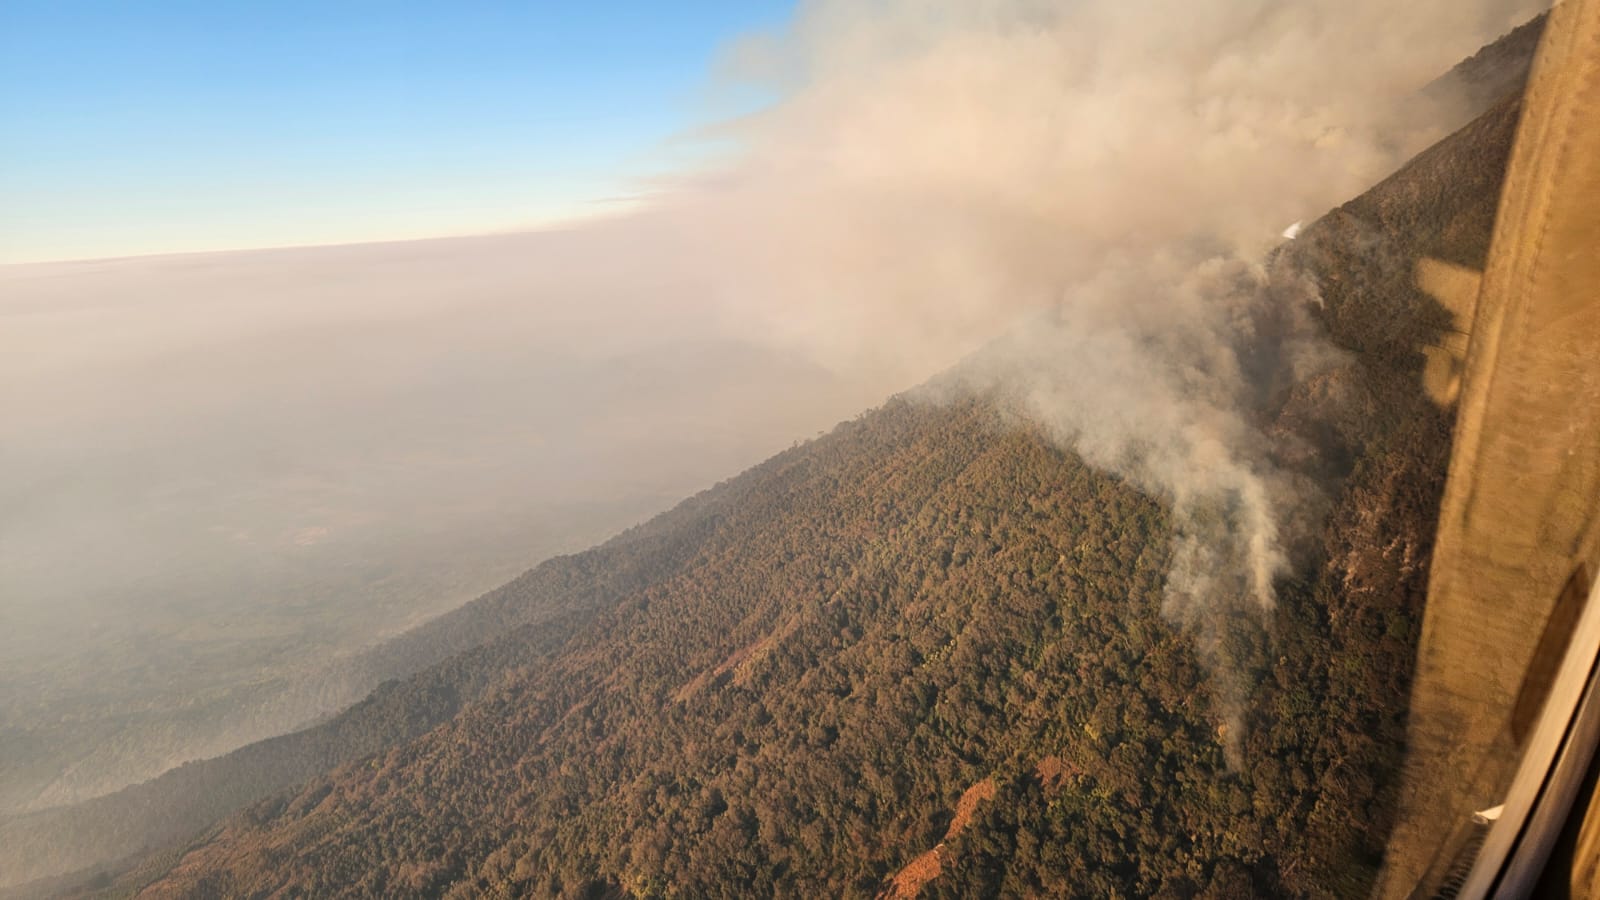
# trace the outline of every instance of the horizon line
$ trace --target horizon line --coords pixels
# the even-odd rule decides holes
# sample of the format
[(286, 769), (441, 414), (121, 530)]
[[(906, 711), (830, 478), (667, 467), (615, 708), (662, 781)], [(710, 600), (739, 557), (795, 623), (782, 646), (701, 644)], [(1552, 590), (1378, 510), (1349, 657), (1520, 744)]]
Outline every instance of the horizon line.
[(118, 263), (188, 257), (379, 246), (386, 245), (470, 240), (495, 237), (507, 237), (560, 231), (610, 220), (635, 212), (647, 205), (648, 196), (640, 195), (620, 195), (585, 202), (583, 212), (489, 230), (407, 236), (359, 238), (277, 244), (252, 244), (224, 247), (166, 250), (93, 256), (74, 256), (11, 260), (0, 257), (0, 271), (39, 266), (64, 266), (77, 264)]

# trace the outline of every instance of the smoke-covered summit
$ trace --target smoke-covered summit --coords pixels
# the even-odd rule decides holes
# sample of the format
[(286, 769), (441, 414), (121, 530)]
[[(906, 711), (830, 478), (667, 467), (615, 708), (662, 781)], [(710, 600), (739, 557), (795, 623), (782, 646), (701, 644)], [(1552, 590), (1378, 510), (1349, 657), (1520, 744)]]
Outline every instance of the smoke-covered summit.
[(658, 213), (724, 254), (713, 283), (751, 327), (833, 361), (867, 359), (922, 376), (982, 347), (945, 385), (1008, 387), (1018, 409), (1093, 464), (1128, 478), (1172, 507), (1178, 530), (1168, 582), (1168, 613), (1205, 634), (1208, 611), (1270, 609), (1299, 539), (1309, 537), (1327, 501), (1315, 479), (1283, 461), (1306, 457), (1292, 436), (1263, 430), (1293, 385), (1338, 363), (1308, 312), (1321, 299), (1309, 278), (1266, 257), (1290, 224), (1312, 219), (1375, 181), (1462, 122), (1468, 93), (1437, 75), (1532, 12), (1530, 3), (1234, 2), (898, 2), (809, 4), (788, 35), (748, 42), (732, 55), (731, 69), (765, 77), (789, 93), (768, 112), (728, 128), (746, 152), (734, 165), (672, 195)]

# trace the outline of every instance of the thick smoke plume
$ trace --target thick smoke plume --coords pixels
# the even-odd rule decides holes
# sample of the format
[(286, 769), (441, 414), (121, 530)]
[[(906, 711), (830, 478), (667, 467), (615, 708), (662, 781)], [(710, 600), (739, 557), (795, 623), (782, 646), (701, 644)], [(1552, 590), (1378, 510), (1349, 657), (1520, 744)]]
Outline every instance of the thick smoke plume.
[[(717, 288), (751, 327), (839, 362), (869, 358), (918, 376), (985, 346), (955, 377), (965, 387), (1002, 385), (1021, 411), (1092, 463), (1127, 478), (1169, 505), (1176, 530), (1164, 612), (1194, 636), (1218, 674), (1215, 692), (1226, 719), (1238, 720), (1248, 686), (1222, 647), (1225, 618), (1272, 609), (1279, 580), (1324, 501), (1314, 483), (1281, 462), (1296, 450), (1269, 430), (1270, 410), (1294, 384), (1338, 360), (1313, 325), (1314, 284), (1266, 258), (1294, 227), (1365, 189), (1462, 120), (1436, 89), (1420, 100), (1419, 88), (1536, 10), (1526, 2), (1434, 0), (1403, 4), (1365, 0), (1063, 0), (852, 0), (808, 5), (788, 34), (744, 42), (729, 58), (737, 76), (765, 79), (786, 98), (768, 111), (725, 129), (746, 150), (736, 163), (682, 191), (657, 214), (682, 223), (689, 255), (721, 258)], [(1226, 747), (1236, 763), (1240, 728)]]

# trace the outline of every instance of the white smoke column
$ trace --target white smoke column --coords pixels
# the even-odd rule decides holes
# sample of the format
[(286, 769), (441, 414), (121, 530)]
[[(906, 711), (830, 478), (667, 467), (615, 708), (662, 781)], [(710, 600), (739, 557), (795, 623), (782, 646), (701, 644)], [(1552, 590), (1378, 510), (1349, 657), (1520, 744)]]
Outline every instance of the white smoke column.
[[(1074, 287), (1072, 298), (981, 353), (959, 371), (961, 384), (1000, 388), (1057, 440), (1095, 466), (1121, 475), (1169, 506), (1175, 533), (1162, 613), (1194, 636), (1202, 658), (1215, 673), (1211, 690), (1227, 727), (1223, 744), (1230, 765), (1240, 765), (1249, 679), (1224, 646), (1226, 632), (1274, 607), (1274, 581), (1289, 571), (1292, 546), (1312, 533), (1303, 522), (1316, 519), (1324, 502), (1313, 479), (1279, 463), (1294, 450), (1289, 435), (1269, 434), (1261, 426), (1285, 387), (1342, 359), (1321, 341), (1305, 308), (1315, 292), (1307, 281), (1226, 255), (1194, 260), (1183, 254), (1140, 255), (1138, 265), (1107, 263), (1094, 281)], [(1149, 297), (1159, 298), (1144, 316), (1133, 310)]]
[[(1319, 342), (1305, 309), (1318, 299), (1310, 284), (1261, 262), (1287, 222), (1308, 219), (1365, 189), (1460, 121), (1400, 109), (1400, 101), (1536, 10), (1520, 0), (1306, 0), (1296, 3), (1255, 0), (826, 0), (805, 6), (790, 34), (747, 42), (731, 58), (734, 69), (769, 79), (787, 98), (767, 112), (726, 129), (746, 150), (736, 164), (681, 191), (658, 211), (687, 258), (716, 259), (714, 286), (751, 328), (844, 365), (868, 357), (903, 371), (908, 384), (1009, 333), (964, 370), (979, 384), (1002, 384), (1059, 442), (1169, 504), (1177, 532), (1164, 612), (1193, 634), (1215, 669), (1224, 715), (1237, 719), (1247, 687), (1221, 648), (1225, 616), (1271, 608), (1297, 532), (1323, 502), (1306, 480), (1277, 463), (1285, 447), (1265, 429), (1270, 399), (1334, 358)], [(1233, 727), (1227, 750), (1236, 763), (1240, 730)]]

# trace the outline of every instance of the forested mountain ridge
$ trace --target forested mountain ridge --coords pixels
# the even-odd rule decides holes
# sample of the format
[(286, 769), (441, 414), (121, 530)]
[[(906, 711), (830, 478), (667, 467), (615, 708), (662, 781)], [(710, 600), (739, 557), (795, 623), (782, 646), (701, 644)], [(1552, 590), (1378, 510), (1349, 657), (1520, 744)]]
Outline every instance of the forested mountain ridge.
[[(1316, 556), (1283, 588), (1271, 623), (1228, 636), (1257, 679), (1240, 769), (1225, 765), (1210, 691), (1192, 640), (1159, 616), (1171, 527), (1161, 506), (997, 412), (995, 396), (972, 396), (942, 405), (902, 398), (735, 480), (739, 494), (683, 567), (619, 599), (536, 665), (522, 665), (432, 731), (253, 807), (181, 853), (154, 861), (111, 888), (150, 896), (301, 895), (868, 896), (889, 888), (900, 869), (944, 841), (926, 895), (1061, 893), (1084, 895), (1335, 896), (1359, 893), (1375, 870), (1390, 822), (1404, 706), (1451, 421), (1421, 390), (1422, 346), (1436, 339), (1449, 318), (1410, 283), (1417, 256), (1481, 261), (1516, 120), (1516, 100), (1505, 102), (1365, 195), (1314, 224), (1273, 263), (1311, 273), (1322, 288), (1324, 324), (1350, 359), (1284, 398), (1275, 426), (1317, 438), (1329, 465), (1343, 472)], [(958, 799), (986, 780), (994, 790), (951, 829)]]
[[(1282, 590), (1274, 622), (1234, 636), (1259, 681), (1248, 726), (1247, 766), (1229, 771), (1194, 643), (1158, 615), (1171, 533), (1162, 507), (996, 412), (1005, 398), (973, 395), (944, 406), (903, 398), (771, 461), (600, 549), (549, 563), (393, 651), (393, 672), (500, 637), (393, 685), (320, 728), (255, 746), (71, 811), (56, 835), (90, 822), (136, 851), (185, 834), (237, 804), (346, 761), (342, 769), (255, 807), (182, 851), (156, 858), (106, 888), (106, 895), (405, 894), (868, 895), (890, 887), (896, 874), (943, 841), (925, 894), (1026, 893), (1313, 896), (1358, 893), (1376, 864), (1391, 817), (1390, 788), (1449, 435), (1449, 418), (1421, 393), (1422, 346), (1450, 323), (1410, 282), (1417, 255), (1481, 264), (1518, 109), (1513, 98), (1303, 233), (1274, 263), (1315, 276), (1326, 304), (1321, 317), (1350, 362), (1303, 386), (1276, 410), (1276, 427), (1311, 438), (1340, 479), (1318, 552)], [(35, 821), (0, 836), (26, 860), (51, 852)], [(965, 828), (951, 828), (959, 797), (985, 783), (993, 796), (965, 805)]]

